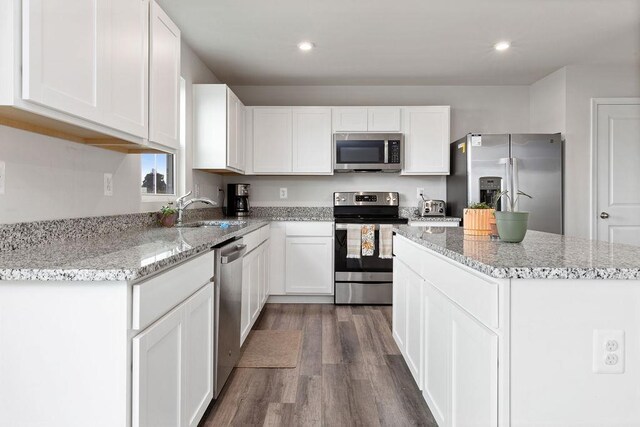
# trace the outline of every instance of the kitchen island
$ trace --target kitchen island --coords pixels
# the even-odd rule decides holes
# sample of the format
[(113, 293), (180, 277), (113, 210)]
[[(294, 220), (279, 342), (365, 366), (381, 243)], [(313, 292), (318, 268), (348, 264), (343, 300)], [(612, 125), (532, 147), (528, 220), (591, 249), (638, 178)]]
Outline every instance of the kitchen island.
[(640, 248), (530, 231), (522, 243), (514, 244), (483, 237), (465, 236), (462, 228), (439, 228), (400, 226), (394, 229), (394, 285), (393, 336), (439, 425), (506, 425), (611, 426), (640, 424), (640, 314)]

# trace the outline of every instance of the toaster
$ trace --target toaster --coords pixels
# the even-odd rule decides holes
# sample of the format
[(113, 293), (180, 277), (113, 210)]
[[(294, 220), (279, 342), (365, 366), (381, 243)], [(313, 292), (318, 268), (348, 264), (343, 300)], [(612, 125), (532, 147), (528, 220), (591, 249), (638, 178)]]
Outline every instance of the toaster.
[(446, 208), (445, 202), (441, 200), (422, 200), (419, 202), (418, 213), (421, 217), (434, 216), (445, 216)]

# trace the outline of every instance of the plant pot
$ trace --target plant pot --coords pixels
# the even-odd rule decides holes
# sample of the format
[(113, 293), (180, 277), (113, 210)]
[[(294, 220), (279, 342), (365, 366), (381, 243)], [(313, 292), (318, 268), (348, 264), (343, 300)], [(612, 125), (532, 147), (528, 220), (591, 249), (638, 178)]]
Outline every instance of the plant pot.
[(491, 234), (491, 227), (490, 223), (493, 218), (494, 209), (470, 209), (464, 209), (463, 220), (464, 234), (469, 235), (476, 235), (485, 236)]
[(177, 213), (172, 214), (168, 215), (162, 215), (161, 213), (157, 213), (157, 220), (159, 225), (169, 228), (174, 227), (175, 223), (177, 219)]
[(499, 236), (502, 241), (516, 243), (521, 242), (525, 237), (527, 230), (529, 212), (517, 212), (500, 211), (495, 212), (496, 222)]

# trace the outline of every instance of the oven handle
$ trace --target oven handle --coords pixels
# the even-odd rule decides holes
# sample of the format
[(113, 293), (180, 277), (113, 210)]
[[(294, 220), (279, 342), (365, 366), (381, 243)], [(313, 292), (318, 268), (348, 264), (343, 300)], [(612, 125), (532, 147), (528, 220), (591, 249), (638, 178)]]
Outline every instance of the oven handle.
[[(349, 224), (343, 223), (337, 223), (339, 224), (335, 224), (335, 229), (338, 230), (347, 230)], [(374, 225), (375, 230), (379, 232), (380, 226), (379, 224), (367, 224), (363, 223), (361, 224), (354, 224), (359, 226), (364, 225)], [(400, 224), (392, 224), (395, 225), (402, 225)]]

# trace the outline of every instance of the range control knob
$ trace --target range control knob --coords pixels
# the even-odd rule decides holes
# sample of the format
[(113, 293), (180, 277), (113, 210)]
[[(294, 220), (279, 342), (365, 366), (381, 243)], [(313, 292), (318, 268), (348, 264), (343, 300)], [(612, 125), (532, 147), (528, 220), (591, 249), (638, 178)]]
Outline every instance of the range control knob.
[(428, 208), (425, 208), (425, 212), (428, 213), (430, 212), (430, 208), (426, 207)]
[(347, 200), (345, 199), (347, 198), (343, 197), (339, 200), (343, 202)]
[(439, 208), (439, 212), (442, 213), (443, 213), (443, 208)]
[(392, 200), (390, 197), (386, 197), (386, 201), (388, 202)]

